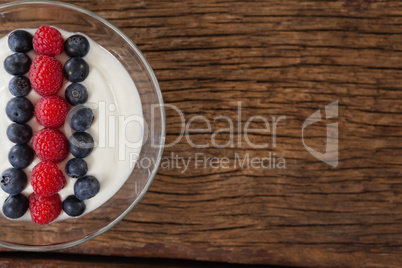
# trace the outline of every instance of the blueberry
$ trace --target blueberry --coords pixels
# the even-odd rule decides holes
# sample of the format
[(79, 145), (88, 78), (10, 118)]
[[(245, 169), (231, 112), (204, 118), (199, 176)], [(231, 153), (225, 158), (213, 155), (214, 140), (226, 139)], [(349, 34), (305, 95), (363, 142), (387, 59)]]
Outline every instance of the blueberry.
[(34, 152), (31, 147), (25, 144), (18, 144), (14, 146), (10, 149), (9, 156), (8, 156), (10, 164), (14, 167), (18, 169), (22, 169), (28, 167), (32, 162), (34, 158)]
[(84, 36), (80, 35), (75, 35), (71, 36), (65, 41), (64, 46), (64, 50), (68, 56), (73, 57), (84, 57), (88, 53), (90, 46), (89, 42), (88, 41)]
[(67, 175), (73, 178), (79, 178), (85, 176), (88, 170), (88, 167), (86, 162), (85, 161), (85, 160), (78, 158), (74, 158), (70, 160), (67, 163), (65, 167)]
[(70, 137), (69, 142), (69, 147), (70, 151), (75, 157), (80, 158), (84, 158), (88, 156), (92, 151), (94, 147), (94, 141), (91, 135), (85, 132), (76, 132)]
[(86, 87), (81, 84), (77, 83), (72, 83), (66, 88), (65, 95), (66, 100), (72, 105), (74, 106), (80, 104), (82, 104), (86, 102), (88, 98), (88, 92), (86, 88)]
[(94, 119), (94, 115), (92, 110), (90, 108), (83, 106), (76, 106), (71, 112), (69, 116), (69, 124), (72, 129), (78, 132), (82, 132), (88, 129), (92, 123)]
[(17, 144), (21, 144), (29, 142), (33, 134), (31, 127), (25, 124), (20, 124), (14, 123), (10, 125), (9, 125), (7, 129), (7, 136), (10, 141)]
[(3, 214), (9, 218), (15, 219), (18, 218), (22, 217), (28, 209), (29, 205), (29, 201), (27, 197), (23, 194), (19, 194), (14, 196), (9, 196), (5, 201), (2, 208)]
[(3, 190), (7, 193), (11, 195), (15, 195), (20, 193), (20, 192), (24, 190), (27, 184), (27, 176), (24, 171), (20, 170), (22, 169), (9, 168), (2, 173), (2, 176), (0, 181), (0, 185)]
[(29, 94), (31, 90), (31, 86), (30, 82), (28, 78), (24, 76), (17, 76), (13, 78), (12, 78), (9, 83), (9, 89), (12, 95), (19, 97), (21, 96), (25, 96)]
[(29, 32), (22, 30), (17, 30), (12, 32), (9, 36), (8, 41), (8, 45), (10, 49), (14, 52), (28, 52), (33, 49), (33, 45), (32, 41), (33, 37)]
[(31, 60), (26, 54), (17, 52), (7, 57), (4, 62), (4, 67), (6, 71), (10, 74), (15, 75), (22, 75), (28, 72), (30, 68), (31, 64)]
[(89, 73), (89, 67), (85, 60), (79, 57), (75, 57), (70, 59), (65, 63), (63, 71), (66, 79), (72, 82), (80, 82), (84, 81), (87, 77)]
[(100, 188), (100, 184), (98, 180), (93, 176), (85, 176), (83, 177), (78, 179), (75, 184), (74, 187), (74, 192), (76, 197), (80, 200), (86, 200), (91, 198), (97, 194), (99, 192)]
[(15, 97), (8, 102), (6, 106), (6, 113), (10, 120), (11, 120), (17, 123), (24, 123), (28, 121), (33, 117), (34, 113), (34, 107), (32, 103), (27, 99), (23, 97)]
[(70, 195), (63, 201), (62, 206), (63, 210), (70, 216), (76, 217), (74, 216), (79, 216), (85, 211), (86, 207), (85, 202), (81, 200), (79, 200), (76, 196), (72, 195)]

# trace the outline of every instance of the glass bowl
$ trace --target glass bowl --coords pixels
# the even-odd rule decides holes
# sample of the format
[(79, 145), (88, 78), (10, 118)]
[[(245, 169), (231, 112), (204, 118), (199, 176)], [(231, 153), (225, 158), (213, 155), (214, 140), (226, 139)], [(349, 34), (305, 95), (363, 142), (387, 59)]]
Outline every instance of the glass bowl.
[(19, 28), (37, 28), (43, 25), (55, 26), (70, 32), (82, 32), (91, 38), (107, 50), (125, 67), (135, 84), (141, 99), (144, 124), (143, 135), (143, 144), (136, 163), (146, 162), (146, 165), (137, 165), (125, 183), (116, 194), (99, 208), (79, 218), (72, 218), (47, 225), (39, 225), (32, 222), (12, 221), (0, 215), (0, 246), (21, 250), (38, 251), (55, 250), (77, 245), (105, 232), (125, 217), (142, 199), (153, 180), (159, 166), (165, 140), (165, 114), (161, 92), (156, 78), (149, 64), (143, 55), (133, 42), (120, 30), (104, 19), (89, 11), (73, 5), (59, 2), (43, 1), (24, 1), (5, 4), (0, 6), (0, 38)]

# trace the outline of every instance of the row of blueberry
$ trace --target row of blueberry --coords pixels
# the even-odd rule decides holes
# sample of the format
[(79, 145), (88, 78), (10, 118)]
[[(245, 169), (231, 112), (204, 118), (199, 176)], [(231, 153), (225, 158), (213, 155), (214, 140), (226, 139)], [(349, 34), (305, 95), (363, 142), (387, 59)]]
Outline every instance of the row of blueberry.
[(29, 52), (32, 48), (32, 35), (25, 31), (15, 31), (9, 35), (8, 44), (11, 50), (15, 53), (7, 57), (4, 62), (5, 71), (15, 76), (9, 81), (9, 90), (11, 94), (15, 96), (7, 104), (6, 109), (6, 113), (10, 120), (14, 121), (7, 129), (7, 136), (10, 141), (16, 144), (11, 149), (9, 153), (9, 162), (13, 167), (4, 171), (0, 182), (1, 188), (10, 195), (5, 201), (2, 208), (3, 213), (10, 218), (18, 218), (25, 214), (29, 206), (29, 201), (27, 197), (20, 193), (26, 188), (28, 179), (23, 169), (29, 166), (32, 162), (34, 158), (34, 152), (31, 147), (27, 144), (32, 137), (33, 132), (30, 126), (26, 124), (34, 115), (34, 105), (25, 97), (31, 92), (31, 85), (29, 79), (23, 75), (30, 70), (31, 60), (25, 53)]
[(73, 178), (78, 178), (74, 185), (74, 195), (67, 197), (63, 202), (63, 209), (69, 216), (79, 216), (85, 211), (86, 207), (84, 200), (91, 198), (99, 192), (100, 188), (100, 182), (93, 176), (87, 175), (88, 167), (84, 158), (90, 155), (94, 147), (94, 141), (91, 135), (85, 131), (90, 127), (94, 119), (93, 110), (83, 105), (87, 102), (88, 96), (88, 92), (84, 85), (79, 84), (87, 78), (89, 71), (89, 66), (83, 58), (89, 51), (89, 42), (83, 35), (74, 35), (71, 39), (74, 44), (80, 44), (75, 47), (75, 51), (69, 54), (74, 56), (66, 62), (64, 69), (64, 74), (65, 78), (73, 83), (67, 87), (65, 95), (66, 99), (71, 105), (75, 106), (70, 113), (69, 124), (72, 129), (76, 132), (69, 138), (69, 148), (71, 153), (76, 157), (68, 161), (66, 165), (66, 171), (67, 175)]

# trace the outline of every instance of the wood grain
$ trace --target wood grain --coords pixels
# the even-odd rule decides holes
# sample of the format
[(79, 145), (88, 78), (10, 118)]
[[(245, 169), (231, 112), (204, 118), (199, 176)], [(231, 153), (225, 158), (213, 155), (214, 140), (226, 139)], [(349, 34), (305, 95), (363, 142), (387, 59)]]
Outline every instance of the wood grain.
[(222, 263), (204, 262), (179, 260), (159, 259), (136, 258), (130, 257), (112, 256), (90, 255), (44, 253), (43, 253), (12, 252), (10, 253), (0, 253), (0, 267), (7, 267), (20, 268), (24, 267), (43, 268), (96, 267), (102, 268), (105, 267), (126, 267), (149, 268), (158, 267), (179, 268), (197, 268), (201, 267), (222, 268), (228, 267), (237, 268), (246, 268), (261, 267), (257, 265), (226, 264)]
[[(71, 2), (105, 17), (130, 36), (144, 53), (156, 73), (166, 103), (177, 106), (185, 115), (186, 122), (196, 115), (204, 116), (212, 121), (212, 132), (228, 125), (223, 121), (213, 121), (215, 117), (223, 115), (238, 121), (238, 101), (242, 106), (242, 126), (251, 117), (257, 115), (268, 118), (286, 116), (286, 120), (279, 124), (276, 148), (254, 149), (246, 143), (242, 134), (235, 133), (235, 140), (241, 136), (242, 143), (226, 148), (192, 148), (185, 138), (175, 145), (165, 149), (164, 157), (171, 160), (175, 156), (194, 159), (196, 152), (209, 157), (227, 157), (233, 162), (237, 155), (264, 158), (270, 152), (286, 159), (286, 169), (243, 168), (232, 166), (228, 168), (196, 168), (194, 162), (184, 173), (182, 168), (161, 168), (152, 186), (138, 207), (110, 231), (84, 244), (62, 251), (71, 253), (173, 258), (242, 263), (334, 267), (399, 267), (402, 262), (402, 105), (402, 41), (401, 37), (402, 5), (401, 1), (311, 1), (281, 0), (259, 1), (213, 0), (198, 1), (122, 0), (116, 2), (87, 0)], [(333, 168), (317, 160), (304, 149), (301, 139), (301, 130), (304, 120), (317, 110), (334, 101), (339, 101), (339, 117), (334, 120), (325, 120), (312, 126), (306, 133), (306, 142), (317, 150), (324, 150), (327, 123), (339, 122), (339, 165)], [(167, 108), (167, 143), (176, 141), (182, 126), (178, 113)], [(190, 133), (189, 138), (199, 144), (211, 142), (211, 132)], [(248, 134), (255, 144), (272, 143), (270, 134)], [(215, 136), (220, 144), (224, 144), (229, 138), (228, 132)], [(253, 121), (252, 128), (264, 128), (263, 121)], [(206, 127), (201, 120), (193, 122), (193, 127)]]

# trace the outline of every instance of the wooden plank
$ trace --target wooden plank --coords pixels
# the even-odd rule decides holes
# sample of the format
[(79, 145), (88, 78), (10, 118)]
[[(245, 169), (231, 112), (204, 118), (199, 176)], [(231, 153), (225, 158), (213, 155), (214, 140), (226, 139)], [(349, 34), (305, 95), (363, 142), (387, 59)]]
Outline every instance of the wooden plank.
[[(268, 118), (286, 116), (286, 120), (278, 125), (277, 146), (273, 149), (271, 134), (249, 134), (250, 140), (255, 144), (271, 143), (267, 149), (256, 149), (246, 143), (243, 134), (235, 132), (236, 143), (233, 147), (196, 149), (184, 138), (176, 145), (166, 148), (164, 155), (171, 162), (176, 156), (193, 159), (188, 169), (167, 166), (160, 169), (155, 181), (140, 205), (113, 229), (87, 243), (62, 251), (72, 253), (191, 259), (240, 263), (259, 263), (304, 266), (369, 267), (377, 266), (399, 267), (402, 260), (402, 186), (401, 182), (402, 152), (402, 60), (401, 24), (402, 20), (402, 4), (398, 1), (306, 1), (284, 0), (258, 1), (213, 0), (197, 1), (122, 1), (117, 3), (108, 1), (70, 1), (108, 19), (130, 36), (144, 53), (155, 71), (166, 103), (175, 105), (184, 113), (186, 122), (196, 115), (206, 116), (212, 123), (212, 132), (229, 125), (223, 121), (213, 121), (217, 116), (224, 115), (237, 122), (239, 101), (242, 107), (242, 127), (251, 116), (259, 115)], [(339, 165), (335, 168), (322, 163), (307, 152), (302, 143), (302, 124), (311, 114), (335, 101), (339, 101), (339, 118), (318, 123), (306, 131), (306, 142), (317, 150), (325, 150), (326, 125), (330, 123), (339, 122)], [(267, 157), (269, 152), (286, 159), (286, 169), (243, 168), (233, 165), (237, 156)], [(195, 165), (196, 152), (207, 157), (228, 157), (232, 165), (228, 168), (201, 167)], [(167, 109), (167, 143), (176, 141), (182, 126), (177, 112)], [(211, 143), (212, 133), (191, 133), (188, 137), (199, 144)], [(228, 132), (215, 136), (221, 146), (229, 140)], [(265, 128), (263, 121), (255, 121), (251, 127)], [(206, 127), (202, 121), (195, 120), (192, 127)]]
[(14, 253), (0, 253), (0, 267), (10, 267), (17, 268), (22, 267), (45, 268), (60, 268), (64, 267), (68, 268), (73, 267), (119, 267), (156, 268), (162, 267), (175, 268), (197, 268), (201, 267), (222, 268), (228, 267), (239, 268), (245, 267), (249, 268), (261, 266), (248, 265), (217, 263), (179, 260), (159, 259), (148, 259), (144, 258), (122, 257), (110, 256), (88, 255), (58, 254), (50, 253), (18, 253), (12, 252)]

